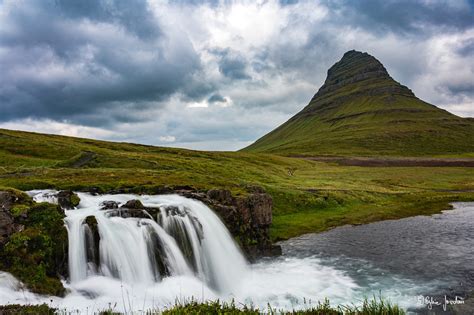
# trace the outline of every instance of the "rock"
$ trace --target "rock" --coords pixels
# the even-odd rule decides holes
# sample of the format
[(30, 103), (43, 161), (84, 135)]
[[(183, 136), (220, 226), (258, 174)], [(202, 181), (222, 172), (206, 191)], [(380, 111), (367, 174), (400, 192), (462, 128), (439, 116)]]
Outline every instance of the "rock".
[(252, 219), (252, 224), (259, 226), (270, 226), (272, 222), (272, 207), (273, 205), (271, 196), (267, 194), (263, 193), (259, 193), (253, 194), (247, 197), (247, 203)]
[(121, 206), (121, 208), (134, 209), (143, 209), (145, 208), (141, 202), (140, 200), (134, 199), (135, 200), (130, 200), (125, 203), (125, 204)]
[(119, 207), (119, 204), (117, 202), (113, 201), (105, 201), (101, 203), (101, 210), (116, 209), (120, 208)]
[(9, 212), (15, 200), (15, 199), (12, 193), (5, 191), (0, 191), (0, 210), (4, 210), (8, 212)]
[[(211, 189), (206, 192), (198, 191), (190, 186), (158, 187), (154, 188), (153, 193), (161, 194), (175, 193), (188, 198), (199, 200), (211, 208), (221, 219), (248, 257), (252, 260), (262, 256), (272, 256), (281, 254), (281, 247), (272, 245), (269, 231), (272, 220), (272, 211), (273, 203), (271, 197), (261, 186), (249, 185), (245, 187), (249, 194), (243, 197), (235, 197), (228, 189)], [(145, 207), (138, 199), (128, 201), (119, 207), (117, 203), (112, 201), (106, 201), (101, 204), (103, 210), (107, 211), (107, 215), (112, 216), (119, 216), (123, 218), (134, 218), (153, 219), (159, 222), (160, 218), (160, 208)], [(180, 210), (169, 207), (164, 209), (174, 215), (179, 215)]]
[(249, 191), (251, 193), (266, 193), (265, 189), (263, 187), (254, 185), (249, 185), (247, 186), (246, 187), (247, 191)]
[(88, 263), (92, 263), (96, 270), (96, 272), (100, 264), (100, 256), (99, 249), (100, 237), (98, 228), (98, 224), (95, 216), (89, 216), (84, 220), (86, 236), (86, 249), (87, 259)]
[(144, 209), (134, 209), (122, 208), (122, 207), (118, 209), (107, 210), (107, 215), (110, 217), (135, 218), (150, 219), (153, 219), (149, 213)]
[(207, 197), (218, 202), (225, 204), (232, 204), (234, 203), (234, 199), (230, 191), (225, 189), (212, 189), (207, 192)]
[(11, 211), (15, 201), (18, 199), (13, 193), (6, 191), (0, 191), (0, 245), (5, 244), (13, 233), (21, 231), (23, 229), (22, 225), (15, 223), (14, 217), (12, 216)]
[(5, 244), (11, 234), (15, 233), (18, 230), (15, 226), (13, 217), (11, 215), (8, 211), (4, 209), (0, 209), (0, 243), (1, 245)]
[(63, 209), (68, 210), (75, 209), (75, 207), (77, 207), (80, 202), (80, 198), (73, 192), (68, 190), (64, 190), (59, 192), (58, 191), (57, 197), (59, 206)]

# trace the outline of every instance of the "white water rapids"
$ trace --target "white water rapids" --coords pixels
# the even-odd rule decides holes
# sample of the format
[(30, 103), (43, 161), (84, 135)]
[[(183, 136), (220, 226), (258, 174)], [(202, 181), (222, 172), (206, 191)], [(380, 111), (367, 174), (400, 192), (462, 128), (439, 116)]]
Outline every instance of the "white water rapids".
[[(138, 313), (145, 310), (168, 308), (178, 301), (183, 302), (193, 299), (198, 301), (221, 300), (249, 304), (266, 309), (269, 302), (273, 308), (289, 310), (303, 308), (328, 298), (332, 305), (355, 303), (372, 294), (361, 289), (354, 279), (341, 270), (323, 263), (316, 257), (299, 258), (295, 257), (282, 257), (249, 265), (220, 219), (203, 203), (176, 195), (142, 196), (124, 194), (95, 196), (79, 193), (81, 201), (77, 209), (66, 211), (66, 222), (69, 238), (69, 278), (62, 281), (69, 292), (64, 298), (39, 296), (21, 289), (18, 281), (8, 273), (0, 272), (0, 304), (35, 304), (46, 303), (53, 307), (70, 312), (90, 313), (111, 308), (124, 313)], [(101, 210), (101, 204), (105, 201), (116, 201), (119, 205), (133, 199), (139, 199), (145, 207), (160, 208), (155, 217), (145, 211), (138, 217), (128, 217), (119, 213), (120, 209)], [(390, 297), (392, 301), (408, 306), (400, 292), (389, 285), (383, 294)], [(58, 202), (51, 195), (52, 191), (30, 191), (36, 201)], [(94, 242), (94, 232), (86, 222), (87, 217), (95, 217), (99, 239)]]

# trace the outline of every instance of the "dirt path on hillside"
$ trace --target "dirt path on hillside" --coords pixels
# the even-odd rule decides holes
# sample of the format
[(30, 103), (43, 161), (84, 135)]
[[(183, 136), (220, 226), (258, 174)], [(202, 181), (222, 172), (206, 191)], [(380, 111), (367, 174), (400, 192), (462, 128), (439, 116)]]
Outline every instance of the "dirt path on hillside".
[(474, 167), (474, 158), (407, 158), (385, 157), (380, 158), (374, 157), (333, 157), (311, 156), (294, 156), (292, 157), (315, 161), (336, 163), (340, 165), (351, 166), (374, 167)]

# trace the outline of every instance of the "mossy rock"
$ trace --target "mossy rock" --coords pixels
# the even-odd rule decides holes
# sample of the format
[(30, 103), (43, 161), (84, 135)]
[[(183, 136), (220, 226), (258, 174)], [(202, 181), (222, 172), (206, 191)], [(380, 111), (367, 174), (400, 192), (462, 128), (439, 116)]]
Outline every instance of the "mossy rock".
[(22, 191), (17, 189), (4, 187), (0, 186), (0, 191), (4, 191), (9, 193), (9, 195), (13, 196), (14, 201), (13, 199), (12, 201), (16, 204), (27, 204), (31, 205), (33, 203), (32, 198)]
[(19, 204), (13, 206), (10, 211), (11, 215), (15, 218), (22, 217), (26, 217), (30, 206), (23, 204)]
[(27, 217), (21, 220), (25, 227), (24, 230), (12, 234), (0, 253), (0, 269), (8, 271), (24, 283), (26, 287), (32, 291), (40, 294), (55, 295), (62, 296), (66, 292), (60, 280), (60, 276), (67, 276), (67, 256), (68, 240), (67, 231), (64, 225), (64, 212), (56, 205), (45, 203), (38, 203), (27, 209)]
[(140, 200), (136, 199), (134, 199), (126, 202), (121, 208), (134, 209), (143, 209), (145, 208)]
[(80, 201), (80, 199), (77, 194), (69, 190), (64, 190), (62, 191), (61, 191), (57, 194), (58, 202), (61, 208), (68, 210), (69, 210), (73, 209), (79, 205)]

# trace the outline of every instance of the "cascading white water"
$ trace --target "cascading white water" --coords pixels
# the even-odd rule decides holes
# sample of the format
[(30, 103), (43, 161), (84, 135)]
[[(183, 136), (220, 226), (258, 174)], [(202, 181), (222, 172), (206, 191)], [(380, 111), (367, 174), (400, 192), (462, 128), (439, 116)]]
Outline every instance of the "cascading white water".
[[(69, 259), (70, 279), (73, 284), (92, 276), (99, 275), (116, 278), (128, 284), (138, 283), (144, 284), (156, 282), (167, 276), (189, 276), (194, 274), (209, 286), (221, 292), (231, 292), (247, 268), (245, 260), (225, 227), (214, 213), (206, 206), (200, 202), (175, 195), (151, 196), (117, 195), (96, 196), (80, 193), (81, 203), (79, 209), (66, 211), (66, 223), (69, 234)], [(121, 209), (101, 210), (101, 203), (105, 201), (114, 201), (122, 204), (131, 199), (138, 199), (147, 207), (160, 208), (156, 218), (152, 218), (146, 211), (141, 214), (145, 217), (121, 217)], [(88, 253), (94, 242), (86, 240), (91, 234), (90, 228), (85, 221), (89, 216), (96, 219), (99, 238), (99, 265), (95, 266), (94, 262), (89, 259)]]

